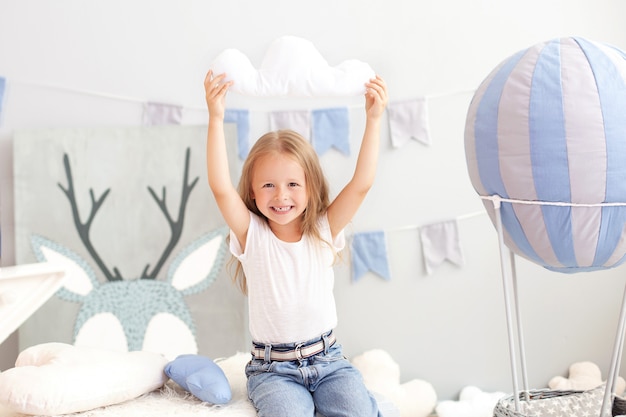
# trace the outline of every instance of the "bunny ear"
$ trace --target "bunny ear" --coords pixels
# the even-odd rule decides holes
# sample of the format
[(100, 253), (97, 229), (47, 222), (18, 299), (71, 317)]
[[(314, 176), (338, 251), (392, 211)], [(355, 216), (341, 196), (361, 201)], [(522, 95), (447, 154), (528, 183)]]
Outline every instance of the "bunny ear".
[(58, 296), (68, 301), (77, 302), (81, 302), (93, 289), (99, 285), (93, 270), (83, 258), (68, 248), (60, 244), (34, 234), (31, 238), (31, 245), (38, 261), (43, 262), (51, 262), (63, 267), (66, 273), (66, 279), (63, 286), (57, 293)]
[(226, 241), (226, 237), (228, 233), (228, 228), (220, 228), (208, 233), (195, 241), (180, 252), (172, 262), (168, 271), (167, 280), (179, 291), (184, 295), (188, 295), (197, 293), (207, 288), (215, 280), (223, 265), (227, 248)]

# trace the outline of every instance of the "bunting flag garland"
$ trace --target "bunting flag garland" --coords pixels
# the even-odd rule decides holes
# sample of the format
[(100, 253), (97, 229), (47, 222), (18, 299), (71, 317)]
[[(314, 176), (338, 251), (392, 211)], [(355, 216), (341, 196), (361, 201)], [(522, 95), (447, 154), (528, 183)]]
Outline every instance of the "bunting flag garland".
[(411, 139), (416, 140), (427, 146), (431, 145), (430, 129), (428, 121), (428, 109), (426, 97), (398, 102), (389, 103), (387, 108), (391, 139), (393, 147), (397, 148), (403, 146)]
[[(408, 226), (392, 230), (398, 231), (418, 229), (420, 234), (426, 274), (431, 275), (438, 266), (446, 259), (458, 266), (464, 265), (464, 256), (461, 248), (458, 227), (458, 221), (486, 214), (486, 211), (479, 211), (459, 216), (454, 219), (430, 224), (423, 226)], [(386, 236), (389, 231), (381, 232), (357, 233), (353, 235), (352, 244), (352, 261), (353, 281), (355, 282), (370, 269), (388, 280), (390, 276), (387, 257)]]
[(425, 268), (427, 275), (431, 275), (436, 267), (442, 264), (446, 259), (459, 266), (464, 265), (464, 259), (460, 244), (458, 229), (458, 221), (456, 219), (427, 225), (420, 227), (420, 236)]
[(275, 111), (269, 113), (270, 130), (290, 129), (295, 131), (310, 140), (311, 132), (311, 121), (310, 112), (306, 109), (301, 111)]
[(386, 239), (384, 231), (375, 231), (371, 232), (363, 232), (354, 234), (351, 243), (352, 272), (354, 282), (358, 281), (367, 271), (373, 271), (381, 277), (388, 281), (391, 279), (391, 275), (388, 261)]
[(312, 141), (315, 149), (318, 155), (322, 155), (333, 146), (348, 157), (350, 155), (349, 132), (349, 116), (347, 106), (340, 108), (335, 108), (312, 110)]
[(4, 77), (0, 77), (0, 123), (1, 125), (2, 117), (3, 103), (4, 99), (6, 84), (6, 80)]
[(182, 120), (182, 113), (183, 107), (181, 106), (162, 103), (148, 102), (144, 103), (143, 122), (144, 126), (175, 125), (180, 125)]
[[(318, 135), (317, 143), (313, 145), (324, 153), (329, 147), (333, 147), (349, 156), (349, 142), (345, 140), (345, 130), (349, 130), (348, 121), (344, 119), (343, 110), (332, 109), (309, 111), (282, 111), (269, 113), (270, 130), (285, 129), (293, 129), (308, 139), (311, 139), (313, 129), (313, 136)], [(400, 148), (412, 138), (426, 145), (430, 145), (431, 141), (428, 119), (428, 100), (462, 94), (473, 94), (476, 90), (464, 90), (425, 96), (419, 98), (389, 103), (386, 108), (390, 130), (390, 139), (394, 148)], [(206, 107), (186, 107), (157, 103), (147, 103), (141, 98), (116, 95), (97, 91), (76, 89), (58, 85), (13, 80), (13, 82), (104, 98), (142, 103), (144, 107), (143, 123), (147, 126), (169, 124), (181, 124), (183, 110), (190, 110), (206, 112)], [(226, 109), (225, 122), (237, 123), (239, 154), (240, 159), (245, 159), (248, 152), (250, 139), (249, 135), (250, 129), (249, 110), (232, 110), (231, 119), (227, 120), (229, 109)], [(6, 80), (0, 76), (0, 117), (2, 109), (2, 98)], [(331, 130), (329, 125), (338, 130), (337, 136), (333, 138), (322, 132)], [(312, 112), (321, 123), (319, 127), (312, 126), (311, 117)]]
[[(313, 110), (268, 112), (270, 129), (293, 129), (311, 141), (317, 153), (321, 155), (333, 147), (346, 155), (350, 155), (349, 136), (349, 109), (345, 107)], [(428, 121), (428, 100), (444, 96), (474, 93), (474, 90), (446, 93), (397, 102), (390, 102), (386, 108), (389, 123), (391, 144), (395, 148), (399, 148), (412, 139), (427, 145), (431, 144), (430, 129)], [(423, 226), (408, 226), (419, 230), (426, 272), (429, 276), (446, 259), (460, 267), (464, 262), (458, 233), (457, 220), (485, 213), (479, 212), (459, 217), (455, 220)], [(386, 280), (391, 280), (391, 275), (387, 256), (386, 231), (356, 233), (352, 240), (352, 278), (355, 283), (370, 270)], [(106, 93), (87, 90), (78, 90), (61, 86), (29, 82), (21, 82), (25, 84), (118, 100), (137, 102), (144, 105), (143, 124), (150, 126), (173, 124), (180, 125), (182, 120), (183, 107), (164, 103), (146, 102), (141, 98), (119, 96)], [(237, 124), (237, 133), (238, 156), (243, 160), (248, 156), (250, 140), (250, 111), (245, 109), (226, 109), (224, 122)], [(0, 77), (0, 123), (2, 119), (3, 104), (7, 82), (4, 77)], [(206, 112), (206, 107), (188, 109)]]
[(226, 109), (225, 112), (224, 122), (229, 123), (235, 123), (237, 127), (238, 155), (241, 160), (245, 160), (248, 154), (250, 146), (250, 131), (249, 110), (241, 109)]

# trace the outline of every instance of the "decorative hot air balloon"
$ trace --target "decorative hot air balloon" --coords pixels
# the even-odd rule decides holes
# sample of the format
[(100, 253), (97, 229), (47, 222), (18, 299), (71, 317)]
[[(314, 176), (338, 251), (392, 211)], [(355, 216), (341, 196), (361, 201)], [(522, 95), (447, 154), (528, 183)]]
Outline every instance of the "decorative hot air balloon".
[(521, 51), (502, 62), (478, 87), (468, 111), (465, 132), (466, 160), (471, 181), (495, 225), (495, 210), (490, 195), (502, 200), (500, 209), (505, 244), (515, 253), (551, 270), (562, 272), (590, 271), (614, 267), (626, 261), (626, 54), (615, 47), (581, 38), (572, 37), (551, 40)]

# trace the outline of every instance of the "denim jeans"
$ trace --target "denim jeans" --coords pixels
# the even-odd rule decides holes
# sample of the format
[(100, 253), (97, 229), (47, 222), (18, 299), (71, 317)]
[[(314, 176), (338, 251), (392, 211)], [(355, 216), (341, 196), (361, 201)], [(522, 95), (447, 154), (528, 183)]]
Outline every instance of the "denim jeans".
[[(342, 346), (336, 343), (331, 347), (327, 347), (323, 353), (298, 361), (269, 361), (253, 358), (246, 367), (248, 395), (257, 410), (259, 417), (314, 417), (317, 413), (325, 417), (382, 417), (378, 410), (376, 401), (364, 385), (360, 372), (342, 355)], [(279, 345), (273, 347), (295, 347), (295, 345)]]

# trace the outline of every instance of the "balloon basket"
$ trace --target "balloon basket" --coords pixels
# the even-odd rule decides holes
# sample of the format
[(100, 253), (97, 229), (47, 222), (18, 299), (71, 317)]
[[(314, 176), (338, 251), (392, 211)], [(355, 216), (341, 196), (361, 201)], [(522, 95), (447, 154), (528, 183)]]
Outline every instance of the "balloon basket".
[(519, 407), (516, 411), (515, 404), (515, 396), (511, 395), (503, 398), (499, 400), (494, 409), (494, 417), (591, 417), (594, 410), (589, 410), (598, 407), (601, 402), (605, 389), (604, 384), (594, 389), (585, 391), (575, 390), (533, 390), (520, 393), (517, 399)]

